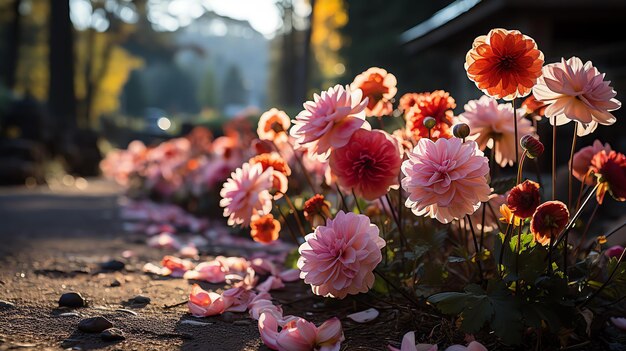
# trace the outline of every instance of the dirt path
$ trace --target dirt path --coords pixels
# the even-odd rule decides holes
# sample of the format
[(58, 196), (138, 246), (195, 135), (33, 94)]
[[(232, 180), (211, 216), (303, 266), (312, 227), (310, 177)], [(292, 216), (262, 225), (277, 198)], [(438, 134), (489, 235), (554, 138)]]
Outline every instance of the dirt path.
[[(181, 324), (183, 318), (190, 318), (184, 306), (166, 309), (162, 306), (175, 304), (186, 299), (189, 287), (186, 281), (179, 279), (156, 280), (140, 272), (142, 265), (149, 260), (158, 261), (164, 253), (147, 247), (139, 240), (121, 234), (117, 205), (118, 188), (107, 182), (92, 181), (84, 192), (69, 187), (52, 191), (42, 188), (33, 189), (5, 188), (0, 191), (0, 299), (14, 303), (16, 307), (0, 307), (0, 350), (27, 346), (34, 349), (58, 349), (74, 347), (78, 349), (168, 350), (176, 348), (214, 350), (258, 350), (261, 344), (257, 330), (252, 324), (235, 327), (230, 323), (213, 318), (208, 326), (190, 326)], [(125, 333), (127, 339), (122, 342), (103, 342), (97, 334), (90, 335), (76, 330), (80, 318), (103, 315)], [(90, 307), (73, 310), (60, 309), (57, 302), (62, 293), (78, 290), (87, 300)], [(98, 264), (113, 258), (119, 259), (123, 250), (133, 250), (137, 256), (127, 262), (125, 269), (118, 272), (101, 272)], [(148, 296), (152, 301), (145, 306), (128, 303), (137, 295)], [(117, 311), (124, 308), (137, 314)]]
[[(15, 188), (0, 188), (0, 299), (15, 306), (0, 305), (0, 350), (27, 348), (39, 350), (73, 349), (134, 350), (267, 350), (260, 339), (255, 321), (248, 319), (246, 314), (228, 313), (218, 317), (195, 319), (188, 314), (186, 306), (168, 307), (187, 300), (190, 283), (181, 279), (156, 279), (141, 272), (142, 265), (149, 261), (158, 262), (165, 253), (146, 246), (143, 238), (123, 234), (118, 216), (117, 199), (120, 189), (110, 183), (95, 180), (83, 191), (68, 187), (51, 190), (42, 187), (33, 189)], [(399, 341), (403, 331), (419, 320), (408, 321), (406, 312), (386, 306), (380, 306), (379, 326), (351, 324), (344, 316), (373, 303), (362, 297), (340, 302), (324, 300), (311, 294), (310, 289), (301, 283), (290, 283), (285, 290), (272, 295), (283, 304), (285, 312), (299, 315), (318, 323), (334, 315), (341, 317), (347, 339), (342, 348), (352, 350), (382, 350), (391, 341)], [(126, 341), (105, 342), (96, 334), (87, 334), (76, 329), (81, 318), (104, 316), (125, 333)], [(62, 293), (79, 291), (88, 302), (88, 307), (76, 309), (58, 308), (58, 300)], [(132, 250), (135, 254), (131, 259), (123, 259), (126, 264), (122, 271), (101, 271), (99, 264), (112, 259), (121, 259), (123, 250)], [(132, 299), (138, 295), (148, 296), (151, 300), (147, 305), (132, 304)], [(187, 319), (208, 324), (200, 326), (188, 324)], [(204, 288), (221, 288), (207, 284)]]

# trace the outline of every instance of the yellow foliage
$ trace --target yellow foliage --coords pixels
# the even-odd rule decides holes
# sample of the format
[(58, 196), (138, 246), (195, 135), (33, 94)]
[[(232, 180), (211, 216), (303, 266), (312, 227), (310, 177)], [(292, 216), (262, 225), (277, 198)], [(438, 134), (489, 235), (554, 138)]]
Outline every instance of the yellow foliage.
[(140, 68), (144, 65), (144, 61), (140, 58), (131, 54), (120, 46), (113, 46), (110, 59), (107, 66), (106, 72), (103, 78), (99, 83), (99, 88), (93, 102), (91, 119), (93, 123), (100, 115), (117, 111), (119, 108), (120, 102), (119, 98), (122, 90), (132, 70)]
[(339, 67), (344, 67), (339, 51), (346, 42), (339, 31), (348, 21), (345, 0), (317, 0), (313, 9), (314, 13), (311, 40), (313, 51), (325, 84), (332, 84), (343, 72)]

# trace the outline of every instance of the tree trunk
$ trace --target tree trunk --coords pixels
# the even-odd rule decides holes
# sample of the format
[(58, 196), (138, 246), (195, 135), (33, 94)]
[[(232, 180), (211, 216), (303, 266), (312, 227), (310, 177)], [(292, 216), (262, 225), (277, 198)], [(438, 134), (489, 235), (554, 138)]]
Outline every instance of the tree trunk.
[(13, 17), (6, 35), (7, 50), (6, 64), (3, 68), (3, 72), (1, 72), (0, 76), (5, 77), (4, 83), (9, 90), (11, 90), (15, 87), (19, 54), (21, 30), (20, 31), (21, 23), (21, 17), (19, 10), (22, 0), (14, 0), (12, 7)]
[(74, 131), (76, 124), (76, 102), (74, 82), (74, 64), (73, 41), (73, 33), (72, 24), (70, 20), (70, 13), (69, 0), (49, 0), (50, 6), (49, 69), (50, 74), (48, 96), (48, 104), (51, 115), (57, 123), (56, 124), (57, 129), (55, 134), (59, 137), (63, 134)]

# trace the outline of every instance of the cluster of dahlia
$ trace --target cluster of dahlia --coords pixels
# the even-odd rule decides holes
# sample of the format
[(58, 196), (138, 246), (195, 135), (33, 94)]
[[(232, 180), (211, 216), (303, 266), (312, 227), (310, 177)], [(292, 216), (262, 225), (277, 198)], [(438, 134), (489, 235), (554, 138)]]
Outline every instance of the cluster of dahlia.
[(203, 127), (196, 127), (187, 136), (168, 140), (154, 146), (147, 146), (140, 141), (134, 141), (130, 143), (127, 149), (110, 151), (101, 163), (100, 167), (105, 176), (128, 188), (130, 195), (149, 196), (168, 201), (180, 202), (181, 199), (196, 198), (212, 192), (226, 179), (229, 173), (239, 165), (248, 153), (244, 145), (249, 144), (250, 140), (245, 140), (245, 136), (230, 129), (226, 135), (213, 139), (212, 134), (209, 130)]
[[(468, 76), (486, 95), (478, 100), (469, 102), (459, 117), (460, 121), (468, 124), (471, 130), (470, 137), (477, 141), (481, 148), (490, 147), (494, 153), (496, 162), (504, 166), (518, 160), (520, 155), (532, 158), (538, 157), (543, 151), (543, 144), (532, 136), (534, 129), (526, 116), (533, 118), (545, 116), (555, 128), (571, 121), (575, 122), (575, 137), (592, 133), (599, 125), (612, 125), (616, 120), (612, 113), (622, 105), (615, 97), (616, 93), (605, 78), (589, 60), (585, 63), (577, 56), (544, 66), (543, 53), (539, 51), (533, 39), (515, 30), (493, 29), (487, 35), (476, 38), (471, 49), (467, 54), (465, 66)], [(541, 203), (538, 183), (527, 180), (512, 189), (501, 209), (504, 220), (514, 226), (526, 218), (531, 218), (530, 229), (539, 243), (546, 245), (562, 232), (569, 221), (569, 211), (565, 204), (554, 199), (554, 188), (552, 201)], [(575, 153), (570, 161), (570, 184), (572, 175), (584, 185), (595, 186), (598, 205), (602, 204), (606, 191), (619, 201), (626, 201), (626, 160), (623, 154), (611, 150), (609, 145), (596, 140), (592, 146), (586, 147)], [(515, 111), (514, 100), (531, 94), (524, 102), (521, 109)], [(514, 101), (510, 104), (498, 104), (495, 99)], [(553, 169), (553, 189), (556, 185), (555, 169)], [(521, 180), (521, 163), (518, 178), (518, 184)], [(518, 142), (522, 147), (516, 154)], [(573, 207), (569, 210), (580, 210)]]

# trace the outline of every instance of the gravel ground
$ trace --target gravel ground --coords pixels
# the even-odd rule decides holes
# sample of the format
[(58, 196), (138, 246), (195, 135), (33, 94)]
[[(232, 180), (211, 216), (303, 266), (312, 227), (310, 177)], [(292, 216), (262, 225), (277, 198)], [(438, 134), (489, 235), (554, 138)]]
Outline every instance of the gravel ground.
[[(117, 204), (120, 189), (111, 183), (91, 179), (86, 189), (81, 190), (71, 187), (0, 188), (0, 350), (20, 349), (51, 350), (65, 349), (94, 350), (268, 350), (261, 341), (255, 321), (248, 319), (246, 314), (228, 313), (218, 317), (197, 319), (189, 315), (183, 302), (187, 299), (190, 286), (186, 280), (151, 277), (140, 271), (145, 262), (159, 262), (165, 253), (146, 246), (143, 238), (122, 233)], [(389, 342), (397, 343), (407, 329), (438, 327), (446, 321), (426, 315), (416, 318), (405, 308), (382, 303), (363, 296), (341, 301), (328, 301), (312, 295), (308, 287), (301, 282), (288, 284), (285, 290), (273, 294), (288, 314), (296, 314), (319, 323), (332, 316), (341, 317), (346, 337), (342, 350), (383, 350)], [(122, 341), (104, 342), (98, 334), (85, 333), (76, 329), (80, 319), (102, 315), (124, 332), (126, 339)], [(376, 305), (382, 315), (370, 324), (361, 325), (349, 322), (345, 315)], [(72, 309), (58, 307), (59, 296), (68, 292), (80, 292), (87, 302), (87, 307)], [(125, 268), (120, 271), (102, 271), (99, 264), (112, 259), (125, 260)], [(132, 299), (138, 295), (148, 296), (151, 300), (147, 305), (134, 304)], [(121, 259), (123, 250), (131, 250), (136, 254), (130, 259)], [(204, 288), (218, 289), (223, 287), (205, 283)], [(206, 325), (190, 325), (189, 320), (201, 322)]]

